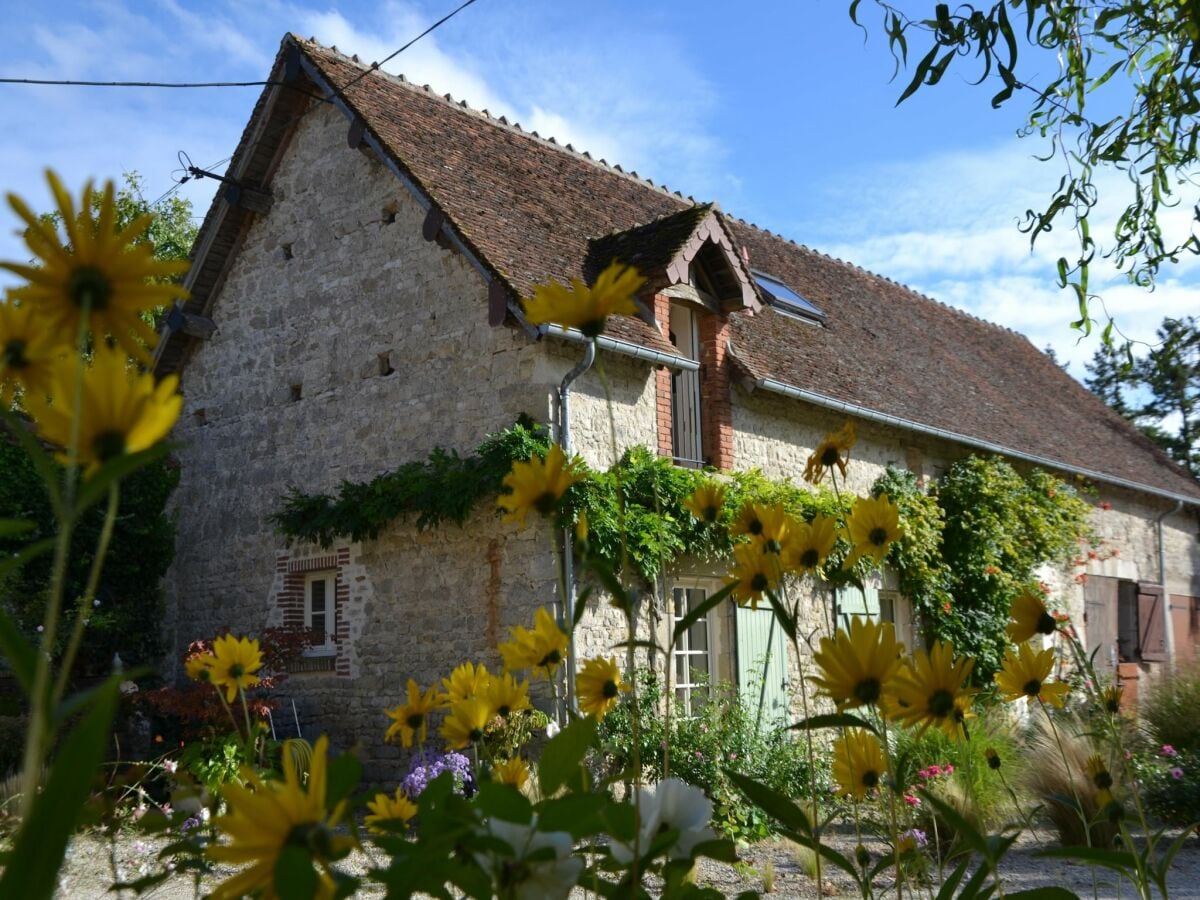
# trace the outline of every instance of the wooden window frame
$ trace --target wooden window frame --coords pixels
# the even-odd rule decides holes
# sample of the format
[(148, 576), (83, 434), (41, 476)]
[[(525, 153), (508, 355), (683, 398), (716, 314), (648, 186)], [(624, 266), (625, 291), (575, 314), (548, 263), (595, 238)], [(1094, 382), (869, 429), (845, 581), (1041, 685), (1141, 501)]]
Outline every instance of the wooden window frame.
[(325, 642), (321, 644), (315, 644), (305, 651), (305, 656), (316, 657), (336, 655), (337, 649), (336, 639), (337, 617), (337, 572), (334, 568), (306, 573), (304, 579), (304, 626), (307, 631), (313, 631), (314, 608), (312, 602), (312, 585), (317, 582), (326, 582), (325, 596), (324, 625)]
[[(678, 714), (686, 718), (694, 717), (697, 711), (693, 704), (693, 694), (699, 689), (708, 694), (718, 679), (716, 670), (718, 659), (716, 632), (716, 620), (711, 609), (703, 618), (694, 623), (692, 627), (703, 621), (705, 628), (707, 648), (703, 650), (692, 650), (690, 646), (691, 640), (691, 628), (686, 631), (672, 648), (670, 663), (670, 685)], [(683, 579), (672, 581), (670, 588), (670, 630), (671, 634), (682, 617), (676, 614), (675, 591), (686, 591), (705, 591), (705, 600), (714, 591), (713, 583), (703, 579)], [(684, 682), (677, 680), (677, 657), (705, 656), (707, 664), (707, 681), (701, 682), (692, 680), (691, 664), (687, 664), (688, 681)], [(682, 700), (679, 691), (685, 691)]]

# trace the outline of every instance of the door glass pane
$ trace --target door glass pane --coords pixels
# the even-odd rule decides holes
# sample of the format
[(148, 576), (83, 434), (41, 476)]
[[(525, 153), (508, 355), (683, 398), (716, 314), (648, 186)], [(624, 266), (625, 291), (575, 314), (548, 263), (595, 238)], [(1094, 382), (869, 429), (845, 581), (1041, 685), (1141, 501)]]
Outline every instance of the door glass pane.
[(696, 653), (687, 655), (691, 665), (691, 680), (694, 682), (701, 680), (701, 677), (707, 675), (709, 671), (709, 663), (707, 653)]
[(707, 622), (700, 620), (692, 625), (688, 630), (689, 638), (689, 649), (693, 651), (708, 651), (708, 635)]

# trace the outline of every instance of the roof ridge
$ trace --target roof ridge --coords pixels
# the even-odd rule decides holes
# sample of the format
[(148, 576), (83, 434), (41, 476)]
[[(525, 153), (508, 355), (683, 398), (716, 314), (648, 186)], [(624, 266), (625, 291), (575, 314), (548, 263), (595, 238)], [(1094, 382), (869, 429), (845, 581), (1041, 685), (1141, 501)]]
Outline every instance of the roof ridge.
[(664, 184), (657, 184), (651, 179), (641, 176), (634, 170), (626, 171), (618, 164), (610, 164), (606, 159), (593, 157), (587, 150), (578, 150), (570, 143), (561, 143), (552, 136), (542, 137), (536, 130), (526, 131), (516, 121), (510, 122), (505, 115), (494, 116), (487, 108), (479, 109), (472, 107), (466, 99), (455, 100), (450, 93), (439, 94), (429, 84), (419, 85), (409, 80), (401, 73), (394, 75), (372, 64), (363, 63), (357, 55), (348, 55), (333, 45), (325, 46), (311, 36), (307, 39), (294, 35), (295, 39), (327, 53), (332, 53), (346, 61), (415, 92), (421, 92), (433, 99), (446, 103), (461, 112), (467, 112), (485, 120), (498, 128), (536, 140), (540, 144), (585, 161), (607, 172), (621, 176), (640, 185), (647, 186), (667, 196), (697, 205), (700, 201)]
[(1009, 327), (976, 315), (918, 290), (907, 284), (873, 271), (852, 261), (833, 256), (818, 249), (773, 232), (739, 217), (735, 217), (739, 223), (753, 230), (779, 240), (785, 241), (803, 250), (825, 258), (831, 261), (857, 270), (868, 276), (894, 285), (914, 296), (942, 307), (954, 313), (976, 322), (1004, 331), (1028, 341), (1027, 337)]

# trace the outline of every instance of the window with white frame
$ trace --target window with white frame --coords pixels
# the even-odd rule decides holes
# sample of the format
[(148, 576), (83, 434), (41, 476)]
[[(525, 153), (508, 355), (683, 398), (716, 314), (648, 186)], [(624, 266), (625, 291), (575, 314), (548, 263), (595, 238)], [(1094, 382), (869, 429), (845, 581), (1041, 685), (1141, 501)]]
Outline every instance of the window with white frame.
[(334, 649), (336, 625), (335, 598), (336, 573), (331, 571), (309, 573), (306, 577), (305, 586), (304, 623), (307, 630), (314, 633), (314, 649), (318, 652), (330, 652)]
[[(690, 625), (677, 641), (673, 651), (673, 674), (676, 706), (680, 715), (687, 716), (695, 715), (708, 699), (710, 681), (713, 675), (713, 645), (710, 615), (706, 614)], [(693, 610), (700, 606), (708, 596), (708, 589), (701, 587), (675, 586), (672, 591), (672, 629)]]
[[(703, 467), (703, 451), (701, 425), (700, 380), (698, 371), (681, 370), (672, 374), (671, 420), (672, 424), (672, 455), (677, 464), (690, 467)], [(683, 357), (698, 361), (700, 346), (697, 313), (693, 308), (675, 302), (670, 309), (670, 335), (672, 342)]]

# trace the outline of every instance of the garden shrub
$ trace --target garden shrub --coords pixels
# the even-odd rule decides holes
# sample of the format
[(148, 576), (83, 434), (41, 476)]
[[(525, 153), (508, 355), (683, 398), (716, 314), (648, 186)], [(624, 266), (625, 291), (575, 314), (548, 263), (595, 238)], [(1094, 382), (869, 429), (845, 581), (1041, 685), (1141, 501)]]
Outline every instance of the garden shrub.
[(1150, 814), (1167, 824), (1178, 826), (1194, 826), (1200, 823), (1200, 754), (1189, 750), (1179, 751), (1169, 744), (1165, 744), (1155, 752), (1152, 763), (1139, 765), (1139, 776), (1144, 787), (1143, 799)]
[(1193, 664), (1165, 673), (1150, 689), (1139, 703), (1138, 714), (1156, 745), (1168, 745), (1178, 750), (1200, 755), (1200, 664)]
[(1086, 728), (1069, 714), (1058, 714), (1053, 729), (1048, 717), (1040, 715), (1035, 718), (1035, 725), (1028, 735), (1025, 764), (1022, 768), (1019, 783), (1034, 798), (1040, 809), (1051, 821), (1063, 846), (1083, 846), (1089, 843), (1089, 836), (1082, 819), (1087, 818), (1090, 828), (1090, 846), (1109, 847), (1116, 833), (1116, 827), (1101, 818), (1097, 787), (1086, 774), (1088, 760), (1096, 750), (1086, 734)]

